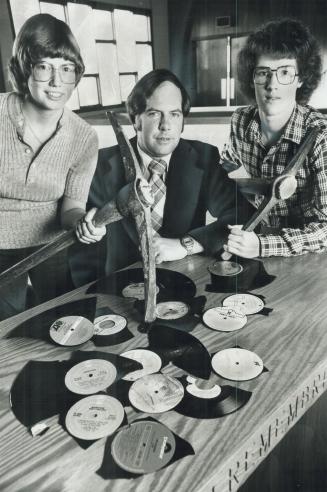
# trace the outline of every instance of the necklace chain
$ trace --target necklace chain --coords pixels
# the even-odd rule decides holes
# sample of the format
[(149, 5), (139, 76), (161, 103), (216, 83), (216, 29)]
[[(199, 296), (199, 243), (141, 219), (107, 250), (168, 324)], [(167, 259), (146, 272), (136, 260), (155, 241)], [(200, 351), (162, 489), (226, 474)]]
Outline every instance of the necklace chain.
[(28, 127), (30, 130), (33, 136), (41, 146), (43, 144), (43, 142), (37, 135), (29, 119), (26, 114), (22, 108), (22, 112), (23, 114)]

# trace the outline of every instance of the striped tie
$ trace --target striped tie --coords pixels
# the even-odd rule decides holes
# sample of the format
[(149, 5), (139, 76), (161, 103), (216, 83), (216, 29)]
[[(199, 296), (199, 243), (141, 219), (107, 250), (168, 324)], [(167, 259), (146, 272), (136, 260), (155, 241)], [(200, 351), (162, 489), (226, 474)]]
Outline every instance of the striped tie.
[(167, 163), (161, 159), (156, 160), (152, 160), (149, 164), (148, 169), (150, 173), (149, 183), (151, 187), (152, 194), (154, 199), (154, 203), (151, 210), (152, 225), (154, 230), (157, 231), (159, 230), (162, 224), (163, 220), (163, 214), (164, 202), (166, 191), (166, 186), (164, 180), (165, 174), (167, 170)]

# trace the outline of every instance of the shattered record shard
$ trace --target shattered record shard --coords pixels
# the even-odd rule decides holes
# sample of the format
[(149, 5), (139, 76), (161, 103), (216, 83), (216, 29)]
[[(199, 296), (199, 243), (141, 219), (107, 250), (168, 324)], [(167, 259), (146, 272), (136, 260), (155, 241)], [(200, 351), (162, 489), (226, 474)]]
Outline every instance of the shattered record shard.
[[(144, 279), (143, 269), (139, 268), (131, 268), (133, 269), (123, 270), (101, 279), (89, 287), (88, 293), (98, 293), (111, 294), (126, 297), (132, 297), (132, 293), (135, 292), (134, 299), (142, 299), (142, 290)], [(196, 292), (196, 288), (194, 282), (189, 278), (181, 273), (166, 269), (158, 268), (156, 270), (157, 296), (157, 301), (162, 302), (173, 299), (177, 301), (194, 297)]]
[(189, 384), (188, 379), (184, 377), (180, 379), (185, 389), (184, 397), (180, 404), (174, 410), (186, 416), (195, 418), (208, 419), (222, 417), (238, 410), (248, 402), (252, 394), (252, 393), (236, 387), (225, 385), (221, 386), (218, 392), (214, 385), (211, 391), (207, 390), (199, 390), (199, 387), (194, 391), (190, 387), (195, 386), (194, 383)]
[(158, 324), (154, 324), (150, 329), (148, 333), (149, 345), (149, 349), (160, 355), (164, 366), (170, 362), (186, 372), (196, 377), (204, 379), (208, 379), (211, 372), (211, 361), (209, 353), (204, 345), (195, 337), (188, 333), (171, 327)]

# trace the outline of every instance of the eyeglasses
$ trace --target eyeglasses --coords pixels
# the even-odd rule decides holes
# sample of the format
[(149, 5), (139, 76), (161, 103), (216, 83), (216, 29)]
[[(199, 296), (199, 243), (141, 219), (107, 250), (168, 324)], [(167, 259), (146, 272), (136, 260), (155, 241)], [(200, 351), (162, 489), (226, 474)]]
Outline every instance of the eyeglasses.
[(287, 65), (285, 66), (281, 66), (274, 70), (269, 67), (257, 67), (254, 69), (253, 76), (254, 83), (259, 85), (263, 85), (267, 82), (268, 78), (271, 79), (273, 72), (276, 72), (276, 77), (278, 82), (283, 85), (288, 85), (294, 82), (295, 78), (298, 74), (295, 67), (291, 65)]
[(74, 64), (65, 64), (58, 67), (60, 68), (56, 68), (52, 65), (46, 62), (38, 62), (33, 65), (32, 68), (33, 77), (35, 81), (46, 82), (53, 78), (55, 72), (58, 71), (62, 83), (71, 84), (76, 84), (76, 68)]

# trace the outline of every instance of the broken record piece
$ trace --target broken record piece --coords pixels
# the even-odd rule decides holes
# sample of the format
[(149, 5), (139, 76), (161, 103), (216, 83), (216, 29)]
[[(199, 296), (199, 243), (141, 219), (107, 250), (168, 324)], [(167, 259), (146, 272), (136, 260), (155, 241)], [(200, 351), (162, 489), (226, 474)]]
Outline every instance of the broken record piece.
[(51, 325), (57, 320), (66, 316), (79, 316), (85, 318), (93, 323), (96, 307), (97, 299), (96, 296), (87, 298), (63, 304), (47, 310), (31, 318), (14, 328), (7, 336), (7, 338), (20, 337), (24, 337), (38, 339), (53, 343), (50, 337), (49, 330)]
[(202, 389), (197, 386), (197, 380), (190, 381), (190, 377), (182, 377), (180, 379), (185, 389), (184, 397), (180, 403), (174, 410), (188, 417), (207, 419), (219, 418), (234, 412), (238, 410), (248, 402), (252, 393), (244, 390), (240, 388), (227, 385), (219, 386), (215, 384), (210, 388)]
[[(196, 292), (196, 288), (194, 282), (189, 278), (181, 273), (166, 269), (156, 268), (157, 300), (159, 302), (172, 299), (177, 300), (181, 300), (194, 297)], [(143, 269), (139, 268), (134, 268), (116, 272), (109, 276), (99, 280), (90, 286), (87, 293), (98, 293), (109, 294), (126, 297), (126, 288), (131, 285), (133, 286), (132, 290), (136, 292), (137, 297), (133, 297), (140, 300), (141, 295), (140, 290), (140, 284), (144, 284), (144, 276)], [(132, 294), (129, 291), (128, 298)]]
[(127, 326), (128, 324), (126, 318), (116, 313), (107, 307), (97, 309), (94, 321), (94, 335), (92, 339), (95, 345), (100, 347), (105, 346), (110, 346), (120, 344), (134, 337), (133, 335), (129, 330)]
[(193, 448), (188, 441), (184, 440), (173, 432), (165, 425), (150, 417), (149, 418), (137, 420), (119, 429), (114, 436), (107, 439), (103, 461), (101, 467), (97, 472), (103, 479), (134, 479), (144, 474), (153, 473), (187, 456), (195, 454)]
[(210, 292), (242, 292), (259, 288), (270, 284), (276, 277), (267, 273), (267, 272), (262, 261), (255, 259), (247, 259), (233, 256), (232, 261), (217, 260), (207, 268), (211, 277), (211, 284), (206, 286), (206, 290)]
[(141, 348), (139, 349), (133, 349), (128, 351), (121, 354), (122, 357), (129, 358), (140, 363), (143, 367), (140, 369), (127, 374), (121, 379), (128, 381), (134, 381), (146, 375), (155, 373), (161, 370), (162, 365), (162, 361), (159, 355), (152, 351), (148, 349)]
[[(192, 331), (199, 323), (206, 301), (206, 296), (199, 296), (181, 301), (169, 300), (157, 303), (156, 310), (156, 319), (150, 324), (141, 323), (137, 330), (143, 333), (147, 333), (151, 326), (158, 324), (163, 326), (167, 326), (188, 332)], [(144, 301), (136, 301), (134, 306), (143, 317), (144, 312)]]
[(164, 366), (170, 362), (186, 372), (198, 378), (207, 379), (210, 377), (211, 369), (211, 361), (209, 353), (203, 344), (194, 336), (178, 329), (154, 323), (148, 333), (149, 345), (149, 349), (160, 355)]
[(141, 364), (133, 360), (113, 354), (104, 352), (90, 351), (78, 351), (73, 353), (69, 360), (57, 361), (31, 361), (26, 364), (17, 376), (12, 385), (10, 393), (10, 401), (13, 413), (20, 422), (25, 426), (29, 428), (42, 421), (55, 415), (65, 413), (68, 409), (72, 405), (81, 398), (81, 395), (70, 391), (65, 384), (65, 378), (70, 369), (83, 362), (90, 360), (98, 359), (111, 362), (115, 367), (117, 372), (116, 381), (131, 372), (142, 368)]
[(184, 395), (184, 390), (183, 386), (177, 378), (158, 373), (154, 374), (148, 374), (133, 382), (129, 390), (129, 401), (136, 409), (145, 413), (162, 413), (174, 409), (182, 399)]

